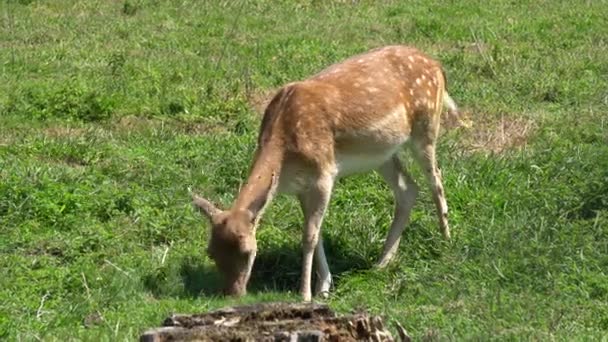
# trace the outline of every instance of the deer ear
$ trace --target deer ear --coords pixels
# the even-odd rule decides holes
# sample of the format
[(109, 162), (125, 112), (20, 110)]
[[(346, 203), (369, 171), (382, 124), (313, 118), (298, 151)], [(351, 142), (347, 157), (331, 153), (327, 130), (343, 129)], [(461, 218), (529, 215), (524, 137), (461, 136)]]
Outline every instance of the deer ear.
[(194, 194), (192, 194), (192, 197), (193, 205), (201, 211), (208, 219), (212, 219), (212, 217), (220, 213), (222, 211), (221, 210), (217, 208), (214, 204), (206, 199), (201, 197)]
[(277, 179), (276, 175), (272, 172), (270, 183), (266, 189), (250, 204), (248, 208), (252, 215), (252, 223), (259, 216), (260, 212), (265, 206), (271, 193), (276, 189)]

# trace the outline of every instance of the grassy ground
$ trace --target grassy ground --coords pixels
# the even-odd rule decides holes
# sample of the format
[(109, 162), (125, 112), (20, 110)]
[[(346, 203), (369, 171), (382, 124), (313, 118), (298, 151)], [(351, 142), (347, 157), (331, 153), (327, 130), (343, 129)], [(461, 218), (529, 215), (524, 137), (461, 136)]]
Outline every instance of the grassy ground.
[[(217, 275), (204, 252), (208, 225), (190, 206), (187, 189), (191, 185), (227, 206), (246, 175), (259, 123), (257, 112), (272, 91), (288, 81), (301, 79), (342, 58), (387, 43), (413, 44), (442, 60), (448, 73), (450, 92), (474, 123), (472, 128), (444, 130), (439, 151), (453, 227), (453, 243), (443, 242), (438, 231), (429, 192), (423, 189), (396, 261), (384, 272), (370, 269), (379, 254), (392, 214), (392, 195), (376, 173), (342, 180), (336, 190), (323, 231), (336, 285), (328, 304), (342, 312), (363, 308), (402, 323), (416, 339), (447, 340), (527, 339), (542, 340), (608, 340), (608, 16), (606, 1), (415, 1), (407, 2), (237, 1), (68, 1), (6, 0), (1, 3), (0, 71), (0, 340), (129, 340), (173, 312), (198, 312), (227, 305), (275, 300), (298, 300), (301, 213), (293, 198), (279, 197), (268, 210), (258, 233), (260, 249), (248, 297), (237, 300), (217, 296)], [(413, 174), (424, 184), (420, 171), (413, 166)]]

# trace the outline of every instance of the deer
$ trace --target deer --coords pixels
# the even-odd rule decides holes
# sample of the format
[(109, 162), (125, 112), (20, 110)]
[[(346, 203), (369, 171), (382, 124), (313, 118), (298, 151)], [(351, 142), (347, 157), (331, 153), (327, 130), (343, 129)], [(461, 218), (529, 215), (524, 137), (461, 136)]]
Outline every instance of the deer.
[(193, 204), (210, 220), (211, 227), (207, 253), (225, 280), (223, 291), (226, 295), (241, 296), (245, 294), (257, 251), (256, 232), (259, 221), (270, 202), (279, 193), (296, 196), (304, 216), (300, 294), (304, 302), (312, 301), (311, 281), (314, 261), (316, 276), (315, 295), (326, 297), (333, 283), (320, 231), (333, 189), (339, 179), (357, 173), (377, 171), (392, 190), (394, 197), (394, 215), (376, 268), (385, 268), (394, 258), (419, 190), (418, 186), (398, 157), (398, 153), (403, 146), (411, 151), (424, 172), (429, 183), (442, 236), (449, 241), (448, 208), (436, 155), (436, 146), (443, 109), (454, 117), (458, 110), (454, 101), (447, 92), (445, 73), (440, 63), (412, 46), (392, 45), (373, 49), (332, 65), (305, 80), (289, 83), (278, 90), (265, 109), (249, 174), (230, 209), (221, 210), (208, 199), (192, 193)]

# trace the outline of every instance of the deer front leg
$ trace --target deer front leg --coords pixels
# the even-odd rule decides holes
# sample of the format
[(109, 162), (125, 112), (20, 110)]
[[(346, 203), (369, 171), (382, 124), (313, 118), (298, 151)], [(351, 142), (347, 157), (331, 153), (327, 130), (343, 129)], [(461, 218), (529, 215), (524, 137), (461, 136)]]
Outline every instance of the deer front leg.
[(332, 284), (332, 278), (329, 267), (326, 257), (323, 244), (323, 240), (320, 232), (319, 238), (315, 252), (315, 259), (316, 273), (317, 279), (315, 287), (315, 295), (326, 299), (329, 295), (330, 288)]
[(321, 286), (317, 291), (328, 291), (331, 283), (331, 275), (325, 258), (325, 254), (322, 246), (318, 247), (322, 242), (319, 235), (324, 215), (330, 199), (334, 181), (333, 176), (326, 176), (320, 178), (315, 185), (299, 196), (300, 201), (304, 215), (305, 224), (303, 235), (303, 259), (301, 285), (301, 294), (304, 301), (312, 301), (312, 296), (311, 285), (313, 258), (316, 250), (317, 258), (317, 265), (320, 272)]

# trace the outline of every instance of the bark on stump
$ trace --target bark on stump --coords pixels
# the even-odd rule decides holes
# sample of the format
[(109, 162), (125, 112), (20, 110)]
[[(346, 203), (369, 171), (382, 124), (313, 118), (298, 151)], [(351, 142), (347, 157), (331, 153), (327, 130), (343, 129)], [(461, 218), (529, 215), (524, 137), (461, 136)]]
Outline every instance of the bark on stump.
[[(377, 316), (369, 316), (363, 313), (338, 317), (328, 306), (317, 304), (269, 303), (226, 308), (201, 314), (189, 315), (173, 315), (164, 320), (163, 327), (149, 330), (141, 335), (140, 342), (180, 341), (312, 341), (375, 341), (382, 342), (394, 340), (390, 332), (385, 328), (381, 318)], [(403, 335), (401, 329), (398, 335)]]

